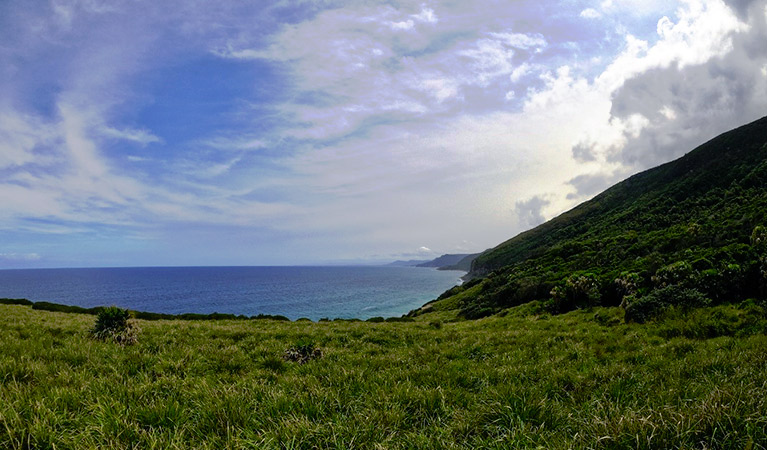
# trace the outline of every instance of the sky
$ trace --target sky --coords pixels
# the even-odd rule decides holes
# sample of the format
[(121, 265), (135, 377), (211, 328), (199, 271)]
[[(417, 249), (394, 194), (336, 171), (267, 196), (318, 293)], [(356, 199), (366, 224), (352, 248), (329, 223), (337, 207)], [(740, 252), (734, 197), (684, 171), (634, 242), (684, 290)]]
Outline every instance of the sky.
[(767, 0), (583, 0), (287, 1), (9, 0), (0, 2), (0, 268), (50, 267), (338, 264), (433, 258), (441, 254), (479, 252), (568, 210), (628, 176), (680, 156), (718, 134), (767, 114)]

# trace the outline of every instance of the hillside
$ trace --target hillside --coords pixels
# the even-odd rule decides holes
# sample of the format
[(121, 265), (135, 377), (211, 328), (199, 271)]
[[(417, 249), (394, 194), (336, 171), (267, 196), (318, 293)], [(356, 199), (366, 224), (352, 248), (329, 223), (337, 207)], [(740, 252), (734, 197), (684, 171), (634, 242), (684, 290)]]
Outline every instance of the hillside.
[(416, 265), (419, 267), (429, 267), (438, 268), (442, 270), (464, 270), (468, 271), (471, 267), (471, 263), (478, 254), (445, 254), (431, 261), (430, 261)]
[(676, 160), (633, 176), (569, 211), (535, 228), (521, 234), (481, 254), (473, 261), (470, 274), (474, 281), (442, 294), (440, 309), (457, 308), (463, 317), (474, 318), (492, 314), (507, 307), (535, 300), (549, 301), (548, 308), (554, 313), (588, 305), (617, 305), (627, 300), (639, 300), (654, 293), (664, 298), (650, 298), (654, 303), (672, 302), (684, 289), (684, 299), (705, 302), (734, 301), (750, 297), (763, 297), (767, 265), (763, 264), (765, 230), (761, 227), (767, 224), (767, 121), (766, 117), (715, 138)]
[[(405, 323), (212, 320), (138, 321), (137, 344), (124, 346), (92, 339), (89, 333), (96, 319), (92, 315), (39, 311), (23, 305), (0, 305), (0, 449), (172, 448), (177, 449), (257, 448), (262, 449), (404, 449), (545, 448), (549, 449), (760, 448), (767, 446), (766, 319), (762, 308), (746, 304), (719, 306), (641, 326), (623, 323), (619, 308), (598, 308), (550, 317), (519, 306), (501, 317), (447, 323), (431, 319)], [(290, 348), (312, 348), (314, 357), (302, 364), (288, 357)]]

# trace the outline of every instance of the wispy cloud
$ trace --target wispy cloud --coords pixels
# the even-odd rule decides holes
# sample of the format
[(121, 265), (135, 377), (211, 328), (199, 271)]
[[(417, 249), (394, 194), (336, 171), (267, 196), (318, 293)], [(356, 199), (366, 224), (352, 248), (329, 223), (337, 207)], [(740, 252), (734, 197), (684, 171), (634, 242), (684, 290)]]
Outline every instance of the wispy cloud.
[(35, 261), (41, 259), (40, 255), (33, 253), (26, 253), (22, 254), (16, 253), (0, 253), (0, 260), (11, 261)]

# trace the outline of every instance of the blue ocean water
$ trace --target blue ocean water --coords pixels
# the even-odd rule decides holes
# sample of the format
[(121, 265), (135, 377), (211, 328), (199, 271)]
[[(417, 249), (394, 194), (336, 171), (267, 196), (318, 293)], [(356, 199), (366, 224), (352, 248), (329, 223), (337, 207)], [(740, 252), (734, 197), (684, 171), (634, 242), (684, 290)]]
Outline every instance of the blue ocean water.
[(354, 266), (350, 267), (175, 267), (0, 270), (0, 298), (23, 298), (86, 307), (114, 305), (134, 310), (174, 314), (187, 313), (223, 313), (251, 315), (264, 314), (278, 314), (294, 319), (304, 317), (316, 320), (323, 318), (361, 318), (399, 316), (422, 305), (459, 282), (461, 272), (436, 270), (431, 268)]

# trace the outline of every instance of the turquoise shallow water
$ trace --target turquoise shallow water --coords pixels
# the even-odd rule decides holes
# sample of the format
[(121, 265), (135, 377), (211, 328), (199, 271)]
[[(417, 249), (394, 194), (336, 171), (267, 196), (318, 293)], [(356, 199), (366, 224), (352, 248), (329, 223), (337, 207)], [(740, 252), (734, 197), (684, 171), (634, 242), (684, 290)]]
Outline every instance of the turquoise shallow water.
[(294, 319), (304, 317), (316, 320), (323, 318), (361, 318), (398, 316), (422, 305), (458, 283), (462, 272), (406, 267), (335, 266), (331, 267), (181, 267), (0, 270), (0, 298), (27, 298), (33, 301), (45, 301), (85, 307), (112, 305), (143, 311), (177, 314), (182, 313), (225, 313), (250, 315), (265, 314), (279, 314)]

